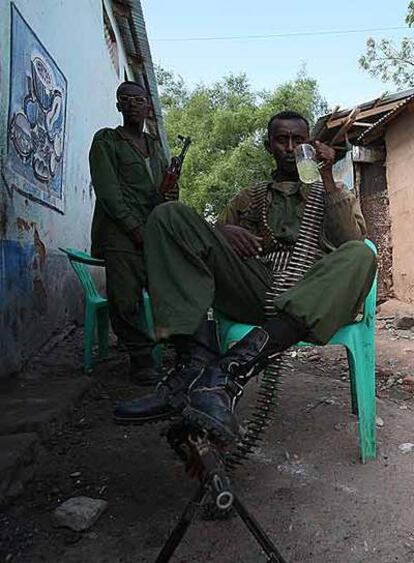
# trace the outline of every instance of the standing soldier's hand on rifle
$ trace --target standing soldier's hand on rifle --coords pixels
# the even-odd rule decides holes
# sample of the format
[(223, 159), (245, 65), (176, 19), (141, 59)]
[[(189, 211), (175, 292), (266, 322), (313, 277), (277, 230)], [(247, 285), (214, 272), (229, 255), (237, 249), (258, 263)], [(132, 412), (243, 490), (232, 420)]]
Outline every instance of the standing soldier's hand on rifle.
[(177, 201), (179, 198), (179, 187), (177, 183), (175, 183), (172, 187), (167, 190), (163, 195), (164, 201)]
[(160, 187), (160, 192), (165, 201), (169, 201), (178, 200), (179, 195), (178, 180), (180, 176), (184, 158), (191, 142), (190, 137), (186, 137), (178, 136), (179, 140), (183, 142), (183, 146), (179, 155), (172, 157), (171, 162), (167, 168)]

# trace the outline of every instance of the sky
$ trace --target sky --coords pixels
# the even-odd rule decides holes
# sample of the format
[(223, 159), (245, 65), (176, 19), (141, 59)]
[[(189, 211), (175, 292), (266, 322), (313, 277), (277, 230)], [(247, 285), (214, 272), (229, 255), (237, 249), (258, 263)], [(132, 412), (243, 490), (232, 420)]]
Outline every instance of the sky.
[[(201, 83), (209, 84), (229, 73), (246, 73), (254, 90), (271, 89), (284, 82), (293, 78), (304, 63), (310, 76), (318, 81), (321, 93), (331, 108), (337, 105), (347, 108), (379, 96), (386, 91), (393, 92), (396, 88), (371, 77), (359, 67), (358, 59), (365, 51), (366, 40), (370, 36), (377, 38), (387, 37), (399, 41), (403, 36), (414, 35), (414, 29), (406, 29), (370, 32), (366, 30), (403, 27), (409, 0), (350, 0), (340, 3), (333, 0), (294, 0), (281, 2), (268, 0), (239, 1), (235, 0), (210, 0), (204, 3), (193, 0), (141, 0), (154, 63), (183, 76), (188, 85)], [(249, 38), (244, 36), (310, 32), (315, 35), (292, 35), (287, 37)], [(314, 33), (340, 30), (365, 30), (361, 32), (338, 34)], [(244, 37), (235, 39), (193, 40), (195, 38), (230, 37)]]

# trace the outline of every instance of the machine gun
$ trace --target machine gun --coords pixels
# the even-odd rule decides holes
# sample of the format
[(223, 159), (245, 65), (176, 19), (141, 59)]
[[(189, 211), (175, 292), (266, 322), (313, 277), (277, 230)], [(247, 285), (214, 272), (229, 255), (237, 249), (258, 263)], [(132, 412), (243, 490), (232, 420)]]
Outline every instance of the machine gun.
[(160, 186), (160, 192), (163, 196), (173, 189), (177, 182), (180, 176), (185, 156), (191, 143), (191, 138), (178, 135), (178, 139), (182, 142), (182, 147), (179, 155), (172, 157), (171, 161), (164, 174), (164, 176)]
[(232, 489), (231, 483), (226, 471), (225, 452), (221, 450), (217, 444), (210, 441), (205, 430), (195, 427), (190, 427), (186, 421), (181, 419), (177, 422), (172, 424), (166, 432), (167, 439), (170, 445), (184, 463), (189, 474), (198, 477), (200, 484), (195, 494), (185, 508), (180, 518), (156, 559), (155, 563), (168, 563), (184, 536), (196, 513), (198, 508), (204, 507), (208, 504), (213, 505), (215, 511), (224, 516), (234, 510), (260, 545), (266, 555), (268, 563), (287, 563), (273, 543), (255, 519), (244, 506)]

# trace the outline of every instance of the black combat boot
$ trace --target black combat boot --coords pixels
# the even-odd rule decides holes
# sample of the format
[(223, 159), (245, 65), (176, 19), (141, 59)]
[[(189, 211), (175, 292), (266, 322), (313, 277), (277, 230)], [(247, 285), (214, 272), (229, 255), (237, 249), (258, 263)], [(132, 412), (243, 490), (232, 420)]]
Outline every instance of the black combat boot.
[(137, 386), (151, 386), (155, 387), (162, 379), (162, 373), (155, 368), (153, 359), (151, 355), (147, 355), (145, 356), (130, 356), (130, 369), (129, 371), (130, 381)]
[(176, 347), (177, 353), (177, 360), (176, 365), (163, 379), (159, 384), (155, 392), (140, 398), (120, 403), (115, 409), (113, 419), (117, 424), (140, 424), (165, 420), (178, 413), (183, 409), (187, 402), (187, 391), (190, 384), (201, 372), (207, 364), (219, 358), (219, 345), (216, 324), (213, 320), (204, 320), (197, 331), (193, 336), (173, 337), (172, 340)]
[(297, 342), (303, 339), (306, 331), (292, 320), (285, 318), (277, 318), (270, 321), (262, 328), (256, 327), (235, 345), (226, 352), (220, 359), (209, 364), (191, 384), (189, 388), (189, 402), (182, 413), (189, 422), (205, 428), (218, 440), (227, 443), (236, 439), (239, 433), (238, 425), (234, 412), (235, 405), (249, 379), (261, 371), (271, 362), (273, 357)]

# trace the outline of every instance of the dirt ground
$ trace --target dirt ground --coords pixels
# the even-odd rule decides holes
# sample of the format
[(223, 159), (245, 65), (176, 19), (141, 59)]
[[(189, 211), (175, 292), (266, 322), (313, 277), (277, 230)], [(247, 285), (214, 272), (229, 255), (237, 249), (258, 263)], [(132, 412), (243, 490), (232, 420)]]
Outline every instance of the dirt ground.
[[(392, 330), (391, 320), (386, 318), (378, 322), (378, 459), (361, 466), (358, 457), (357, 418), (351, 414), (346, 359), (343, 351), (336, 347), (298, 351), (292, 361), (294, 366), (285, 374), (277, 415), (267, 432), (262, 447), (235, 475), (234, 486), (240, 497), (262, 525), (289, 563), (414, 563), (414, 531), (413, 490), (414, 452), (403, 454), (399, 444), (414, 441), (414, 386), (408, 376), (414, 375), (414, 332)], [(118, 427), (111, 422), (112, 408), (117, 401), (141, 393), (125, 379), (125, 361), (114, 348), (108, 361), (98, 367), (93, 376), (96, 382), (76, 408), (71, 419), (43, 443), (35, 477), (16, 502), (0, 514), (0, 560), (9, 563), (84, 563), (150, 563), (154, 560), (196, 485), (186, 475), (180, 462), (160, 435), (168, 423), (138, 427)], [(256, 563), (267, 559), (237, 518), (221, 521), (207, 521), (197, 517), (172, 561), (179, 563), (213, 562), (222, 563)], [(63, 500), (82, 495), (108, 500), (108, 508), (92, 528), (82, 533), (54, 527), (52, 512)], [(56, 369), (56, 361), (51, 361), (50, 370)]]

